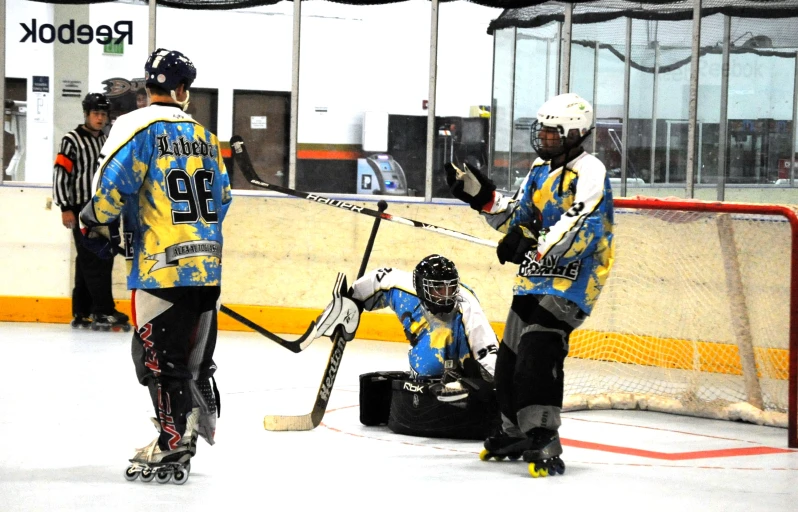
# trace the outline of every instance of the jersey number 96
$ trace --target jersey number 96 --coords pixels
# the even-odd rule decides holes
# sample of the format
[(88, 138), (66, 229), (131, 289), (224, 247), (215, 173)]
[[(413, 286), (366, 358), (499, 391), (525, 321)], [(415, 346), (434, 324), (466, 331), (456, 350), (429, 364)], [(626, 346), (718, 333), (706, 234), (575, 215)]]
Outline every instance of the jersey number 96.
[(191, 177), (184, 169), (173, 168), (169, 171), (166, 178), (168, 196), (176, 205), (186, 205), (179, 210), (172, 209), (172, 220), (174, 224), (195, 223), (201, 218), (206, 224), (218, 223), (218, 214), (212, 207), (213, 200), (212, 193), (212, 186), (214, 178), (214, 172), (204, 169), (197, 169)]

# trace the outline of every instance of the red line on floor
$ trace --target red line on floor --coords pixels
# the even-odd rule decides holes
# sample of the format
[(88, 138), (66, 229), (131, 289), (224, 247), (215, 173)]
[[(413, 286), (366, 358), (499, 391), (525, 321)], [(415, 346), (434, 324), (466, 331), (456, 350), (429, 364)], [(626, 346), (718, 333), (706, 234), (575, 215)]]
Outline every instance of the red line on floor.
[[(671, 453), (646, 450), (561, 438), (561, 442), (564, 446), (594, 450), (660, 460), (678, 461), (711, 458), (717, 458), (790, 453), (797, 452), (794, 450), (762, 446), (683, 452)], [(322, 423), (328, 429), (357, 437), (370, 437), (343, 431)], [(327, 410), (327, 413), (359, 406), (360, 405), (350, 405)], [(411, 442), (401, 442), (408, 445), (415, 444)]]
[(706, 458), (736, 457), (741, 456), (762, 455), (784, 453), (792, 453), (793, 450), (761, 446), (757, 447), (734, 448), (686, 452), (668, 453), (595, 443), (561, 438), (562, 445), (571, 447), (602, 451), (613, 453), (664, 460), (690, 460)]

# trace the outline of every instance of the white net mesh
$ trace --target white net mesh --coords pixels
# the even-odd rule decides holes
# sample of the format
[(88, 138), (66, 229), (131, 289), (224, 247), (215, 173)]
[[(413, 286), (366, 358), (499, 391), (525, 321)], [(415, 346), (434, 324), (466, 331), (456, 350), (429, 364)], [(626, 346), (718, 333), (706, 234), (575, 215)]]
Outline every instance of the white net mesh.
[(566, 370), (566, 409), (601, 407), (639, 408), (787, 426), (791, 231), (785, 217), (688, 211), (616, 209), (616, 262), (606, 286), (590, 319), (573, 335)]

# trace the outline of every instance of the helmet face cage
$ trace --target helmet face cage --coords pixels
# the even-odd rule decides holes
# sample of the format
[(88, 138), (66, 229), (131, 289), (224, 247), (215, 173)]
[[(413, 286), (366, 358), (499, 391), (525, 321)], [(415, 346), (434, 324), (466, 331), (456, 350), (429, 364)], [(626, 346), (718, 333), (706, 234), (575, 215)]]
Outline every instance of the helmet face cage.
[(100, 93), (88, 93), (82, 101), (82, 107), (84, 112), (97, 111), (103, 111), (108, 112), (110, 109), (110, 104), (106, 96)]
[(416, 291), (425, 308), (434, 314), (447, 313), (451, 312), (456, 304), (459, 287), (459, 276), (453, 262), (439, 255), (431, 255), (420, 262), (414, 271), (413, 275)]
[(163, 49), (158, 49), (150, 55), (145, 65), (145, 71), (146, 85), (153, 85), (168, 91), (174, 91), (182, 82), (188, 90), (196, 77), (196, 69), (192, 62), (184, 55), (180, 52)]
[(545, 160), (549, 160), (558, 156), (566, 151), (566, 142), (564, 134), (562, 132), (562, 127), (555, 128), (559, 134), (559, 143), (555, 145), (550, 142), (544, 146), (541, 136), (541, 132), (546, 128), (554, 128), (545, 125), (536, 119), (531, 126), (530, 139), (532, 147), (537, 154)]

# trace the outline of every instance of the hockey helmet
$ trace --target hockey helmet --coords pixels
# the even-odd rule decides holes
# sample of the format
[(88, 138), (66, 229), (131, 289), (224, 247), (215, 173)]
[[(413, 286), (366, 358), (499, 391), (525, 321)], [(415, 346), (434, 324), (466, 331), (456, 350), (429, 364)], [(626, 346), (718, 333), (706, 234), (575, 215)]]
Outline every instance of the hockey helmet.
[(196, 69), (193, 63), (184, 55), (178, 51), (172, 51), (161, 48), (152, 53), (145, 64), (145, 77), (147, 86), (153, 85), (158, 87), (167, 91), (174, 91), (181, 83), (185, 84), (185, 88), (188, 89), (196, 78)]
[(82, 101), (82, 107), (84, 112), (97, 111), (103, 111), (108, 112), (110, 109), (110, 104), (106, 96), (100, 93), (88, 93)]
[[(533, 124), (531, 130), (531, 143), (534, 150), (541, 158), (550, 159), (560, 155), (571, 149), (580, 145), (592, 133), (593, 123), (593, 109), (589, 102), (574, 93), (566, 93), (555, 96), (544, 103), (537, 112), (537, 119)], [(559, 144), (543, 144), (544, 137), (540, 135), (547, 128), (555, 128), (559, 136)]]
[(425, 308), (433, 314), (448, 313), (454, 309), (459, 289), (459, 275), (453, 262), (437, 253), (426, 257), (418, 263), (413, 272), (413, 281), (416, 292)]

